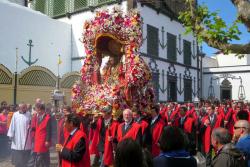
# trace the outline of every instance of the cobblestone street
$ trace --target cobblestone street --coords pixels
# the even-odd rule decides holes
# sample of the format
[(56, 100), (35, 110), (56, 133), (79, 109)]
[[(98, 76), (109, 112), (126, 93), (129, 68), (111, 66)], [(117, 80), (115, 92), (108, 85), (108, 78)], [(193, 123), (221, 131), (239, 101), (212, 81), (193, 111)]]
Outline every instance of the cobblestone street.
[[(50, 160), (51, 164), (50, 167), (57, 167), (57, 153), (53, 151), (51, 151), (50, 154)], [(5, 159), (0, 159), (0, 167), (14, 167), (11, 163), (11, 157), (9, 157)]]
[(9, 156), (8, 158), (3, 160), (2, 158), (0, 161), (0, 167), (14, 167), (11, 163), (11, 159)]

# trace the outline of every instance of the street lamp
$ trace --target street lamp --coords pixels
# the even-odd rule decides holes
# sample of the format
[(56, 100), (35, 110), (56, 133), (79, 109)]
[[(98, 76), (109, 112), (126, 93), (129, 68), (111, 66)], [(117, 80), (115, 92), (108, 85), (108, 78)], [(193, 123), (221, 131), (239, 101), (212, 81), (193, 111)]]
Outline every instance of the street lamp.
[(197, 95), (194, 97), (194, 101), (193, 102), (195, 106), (195, 109), (196, 111), (199, 110), (199, 102), (200, 102), (198, 97)]
[(198, 143), (199, 129), (199, 102), (200, 102), (198, 97), (197, 94), (194, 98), (194, 101), (193, 102), (195, 107), (195, 111), (197, 116), (196, 123), (196, 140), (195, 138), (196, 142), (196, 152), (198, 152)]

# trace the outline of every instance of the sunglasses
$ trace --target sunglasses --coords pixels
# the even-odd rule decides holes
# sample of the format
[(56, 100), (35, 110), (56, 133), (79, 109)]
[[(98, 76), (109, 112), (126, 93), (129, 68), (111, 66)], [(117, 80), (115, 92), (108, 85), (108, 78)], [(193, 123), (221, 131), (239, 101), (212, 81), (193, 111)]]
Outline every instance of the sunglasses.
[(240, 127), (234, 126), (234, 130), (235, 129), (243, 128), (246, 129), (246, 127)]

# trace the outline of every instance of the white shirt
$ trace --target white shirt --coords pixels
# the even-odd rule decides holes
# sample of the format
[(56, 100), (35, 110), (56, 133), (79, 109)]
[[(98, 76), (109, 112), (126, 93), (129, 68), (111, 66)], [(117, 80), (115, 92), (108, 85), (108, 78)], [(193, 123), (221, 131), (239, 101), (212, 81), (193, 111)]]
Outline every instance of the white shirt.
[[(18, 111), (14, 113), (11, 121), (10, 126), (8, 131), (7, 136), (12, 138), (12, 140), (11, 149), (18, 150), (29, 150), (31, 149), (31, 145), (30, 128), (31, 114), (28, 112), (27, 112), (23, 114)], [(25, 143), (26, 141), (26, 145), (25, 147)], [(26, 140), (27, 138), (27, 142)], [(27, 134), (28, 133), (30, 134)]]
[(128, 127), (132, 121), (132, 118), (131, 121), (130, 121), (126, 123), (125, 121), (125, 129), (126, 131)]
[(153, 125), (158, 118), (159, 116), (159, 114), (153, 118), (151, 122), (151, 125)]
[(76, 132), (78, 128), (76, 128), (70, 132), (70, 135), (73, 136), (75, 132)]

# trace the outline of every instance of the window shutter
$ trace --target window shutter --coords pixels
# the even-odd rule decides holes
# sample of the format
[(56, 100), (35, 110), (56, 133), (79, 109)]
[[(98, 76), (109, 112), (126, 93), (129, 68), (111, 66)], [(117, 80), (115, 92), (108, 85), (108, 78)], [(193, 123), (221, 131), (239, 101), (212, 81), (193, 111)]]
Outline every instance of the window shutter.
[(75, 0), (74, 3), (74, 11), (78, 11), (87, 7), (87, 0)]
[(67, 1), (63, 0), (54, 0), (53, 9), (53, 16), (58, 16), (66, 13), (66, 9), (65, 2)]
[(44, 0), (36, 0), (35, 3), (35, 10), (42, 12), (40, 13), (45, 13), (45, 5), (46, 1)]
[(192, 100), (192, 80), (188, 79), (184, 79), (184, 101), (186, 101), (187, 103), (187, 101), (191, 102)]
[(177, 60), (176, 55), (177, 54), (176, 49), (176, 35), (170, 34), (172, 33), (167, 33), (167, 59), (174, 62)]
[(158, 38), (158, 28), (154, 27), (150, 25), (147, 25), (147, 53), (148, 55), (158, 57), (159, 55), (159, 45), (158, 41), (159, 43)]
[(187, 65), (191, 65), (191, 42), (187, 41), (188, 40), (183, 40), (184, 46), (184, 64)]

